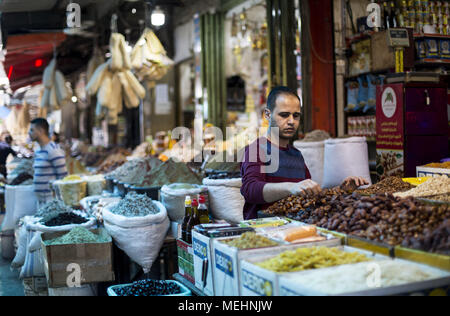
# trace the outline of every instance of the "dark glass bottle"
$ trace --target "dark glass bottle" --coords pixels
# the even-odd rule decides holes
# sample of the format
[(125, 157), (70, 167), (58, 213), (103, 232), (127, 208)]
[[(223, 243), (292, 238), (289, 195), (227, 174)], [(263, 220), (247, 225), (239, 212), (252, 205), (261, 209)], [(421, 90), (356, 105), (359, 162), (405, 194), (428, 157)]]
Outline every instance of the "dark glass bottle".
[(182, 234), (181, 239), (186, 242), (187, 242), (187, 225), (192, 214), (191, 201), (191, 200), (190, 196), (186, 196), (185, 201), (185, 215), (183, 219), (181, 230)]
[(192, 231), (196, 225), (200, 225), (200, 220), (198, 214), (198, 203), (197, 199), (193, 199), (192, 202), (192, 215), (189, 220), (186, 228), (187, 234), (186, 232), (187, 238), (186, 242), (189, 244), (192, 244)]

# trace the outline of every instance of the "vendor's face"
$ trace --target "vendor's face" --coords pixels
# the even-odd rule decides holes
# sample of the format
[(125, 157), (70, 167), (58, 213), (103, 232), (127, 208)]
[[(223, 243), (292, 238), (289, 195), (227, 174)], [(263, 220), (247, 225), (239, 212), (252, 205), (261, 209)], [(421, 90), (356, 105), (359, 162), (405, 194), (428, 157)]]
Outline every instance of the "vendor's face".
[(38, 127), (33, 124), (31, 124), (30, 127), (28, 134), (31, 140), (34, 141), (38, 141), (40, 136), (42, 132), (42, 130)]
[(270, 127), (279, 127), (279, 137), (282, 139), (292, 139), (296, 134), (299, 126), (300, 120), (300, 102), (297, 97), (287, 94), (282, 94), (277, 97), (276, 105), (272, 113), (268, 108), (266, 112), (267, 117), (270, 122)]

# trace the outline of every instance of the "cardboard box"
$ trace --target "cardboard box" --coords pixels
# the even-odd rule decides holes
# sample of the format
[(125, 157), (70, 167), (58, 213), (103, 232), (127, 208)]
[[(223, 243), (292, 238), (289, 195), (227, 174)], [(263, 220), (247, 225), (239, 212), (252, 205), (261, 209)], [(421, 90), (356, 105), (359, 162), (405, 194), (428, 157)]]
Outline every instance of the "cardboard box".
[(422, 166), (417, 166), (416, 169), (416, 173), (417, 177), (435, 177), (443, 175), (445, 175), (448, 177), (450, 177), (450, 169), (438, 168), (433, 168)]
[[(279, 245), (270, 247), (247, 249), (239, 249), (226, 245), (222, 241), (236, 238), (240, 238), (239, 237), (225, 238), (219, 238), (214, 240), (213, 248), (214, 254), (214, 287), (216, 296), (241, 296), (241, 279), (239, 271), (241, 270), (241, 262), (244, 260), (260, 256), (269, 253), (280, 253), (284, 251), (298, 248), (301, 244), (294, 244), (284, 243), (274, 240), (279, 243)], [(334, 238), (329, 240), (313, 243), (306, 243), (302, 245), (312, 244), (316, 246), (336, 246), (340, 245), (340, 240)]]
[(213, 276), (214, 258), (212, 254), (213, 242), (214, 239), (203, 235), (192, 229), (192, 239), (193, 243), (192, 245), (194, 254), (193, 258), (194, 264), (195, 286), (202, 291), (207, 295), (214, 296), (214, 280)]
[[(241, 261), (241, 268), (240, 272), (241, 282), (241, 296), (278, 296), (282, 295), (280, 292), (280, 277), (287, 276), (298, 272), (277, 273), (257, 266), (256, 263), (267, 260), (287, 250), (286, 249), (280, 248), (276, 248), (272, 251), (269, 251), (264, 255), (251, 258)], [(367, 255), (368, 257), (375, 258), (379, 257), (379, 255), (374, 255), (368, 252), (344, 246), (337, 246), (342, 250), (350, 252), (359, 252)], [(300, 244), (295, 248), (310, 248), (316, 246), (316, 244)], [(329, 247), (334, 247), (330, 245)]]
[[(393, 47), (389, 46), (388, 39), (388, 31), (384, 30), (385, 31), (376, 32), (371, 35), (370, 51), (371, 69), (372, 72), (386, 70), (391, 68), (395, 68), (395, 52)], [(414, 66), (415, 56), (415, 47), (412, 29), (408, 28), (409, 42), (409, 47), (406, 47), (404, 51), (404, 68), (410, 68)]]
[[(114, 281), (115, 277), (113, 267), (112, 240), (109, 236), (109, 242), (103, 243), (96, 243), (57, 245), (45, 245), (45, 241), (57, 238), (68, 233), (66, 230), (65, 232), (45, 233), (42, 236), (42, 245), (44, 261), (44, 269), (48, 284), (48, 287), (54, 288), (63, 287), (67, 287), (67, 279), (73, 277), (76, 269), (71, 269), (71, 264), (76, 264), (80, 267), (81, 275), (81, 284)], [(93, 229), (92, 232), (99, 234), (100, 232), (105, 233), (104, 229)]]

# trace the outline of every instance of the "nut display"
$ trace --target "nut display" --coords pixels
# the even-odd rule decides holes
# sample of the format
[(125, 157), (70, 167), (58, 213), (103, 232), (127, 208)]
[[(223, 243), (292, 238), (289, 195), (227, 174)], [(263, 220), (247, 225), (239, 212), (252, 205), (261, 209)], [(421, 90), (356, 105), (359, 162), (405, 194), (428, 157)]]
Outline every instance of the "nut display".
[(415, 186), (403, 181), (400, 177), (388, 177), (378, 183), (371, 186), (365, 189), (357, 190), (356, 192), (363, 195), (367, 195), (387, 193), (403, 192), (411, 189)]
[(401, 193), (397, 193), (393, 195), (401, 197), (410, 197), (408, 196), (417, 197), (428, 197), (438, 195), (446, 194), (450, 193), (450, 179), (445, 175), (441, 175), (443, 176), (433, 177), (429, 179), (415, 188), (408, 191)]
[[(436, 206), (426, 205), (413, 198), (399, 198), (389, 195), (361, 196), (357, 194), (332, 195), (330, 191), (326, 191), (313, 198), (305, 198), (292, 196), (277, 202), (266, 211), (272, 215), (283, 215), (295, 220), (318, 226), (329, 230), (336, 231), (368, 239), (393, 246), (405, 244), (410, 247), (427, 251), (445, 252), (450, 249), (450, 245), (445, 239), (435, 234), (435, 230), (439, 228), (446, 220), (450, 219), (450, 206), (446, 205)], [(428, 241), (420, 244), (415, 241), (423, 239)]]

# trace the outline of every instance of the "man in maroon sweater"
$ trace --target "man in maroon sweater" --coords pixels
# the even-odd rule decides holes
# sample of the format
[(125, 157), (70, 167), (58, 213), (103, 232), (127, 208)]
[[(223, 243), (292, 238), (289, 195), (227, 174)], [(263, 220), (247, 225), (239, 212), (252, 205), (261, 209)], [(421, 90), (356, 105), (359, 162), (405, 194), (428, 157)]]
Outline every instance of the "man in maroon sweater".
[[(319, 185), (311, 180), (311, 176), (300, 151), (289, 144), (290, 140), (296, 136), (300, 120), (300, 100), (297, 94), (287, 87), (275, 87), (269, 95), (265, 115), (270, 123), (266, 137), (262, 137), (246, 147), (244, 159), (241, 165), (242, 186), (241, 193), (245, 197), (244, 214), (244, 219), (252, 219), (257, 218), (257, 211), (265, 209), (275, 202), (291, 195), (308, 195), (317, 194), (321, 189)], [(349, 177), (343, 183), (347, 185), (352, 184), (358, 187), (368, 183), (365, 179), (357, 177)]]

